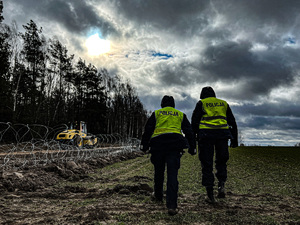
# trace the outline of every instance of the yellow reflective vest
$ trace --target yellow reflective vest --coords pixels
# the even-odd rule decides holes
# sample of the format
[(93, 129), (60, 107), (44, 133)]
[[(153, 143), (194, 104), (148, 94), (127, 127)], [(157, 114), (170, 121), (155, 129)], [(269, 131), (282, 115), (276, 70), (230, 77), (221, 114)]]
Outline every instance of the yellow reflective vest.
[(182, 135), (181, 130), (181, 124), (183, 120), (183, 116), (184, 114), (180, 111), (172, 107), (165, 107), (155, 111), (156, 123), (155, 129), (153, 134), (151, 138), (155, 137), (162, 134), (171, 133), (177, 133)]
[(226, 101), (213, 97), (209, 97), (201, 100), (203, 105), (203, 110), (205, 111), (205, 115), (201, 118), (199, 126), (199, 129), (229, 129), (227, 122), (226, 113), (228, 105)]

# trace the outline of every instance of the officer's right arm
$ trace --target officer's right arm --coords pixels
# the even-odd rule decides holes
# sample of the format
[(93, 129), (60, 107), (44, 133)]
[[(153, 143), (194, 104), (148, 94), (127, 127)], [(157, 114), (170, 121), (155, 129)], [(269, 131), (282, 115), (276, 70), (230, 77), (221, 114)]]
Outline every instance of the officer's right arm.
[(227, 122), (230, 128), (230, 131), (233, 138), (230, 141), (230, 147), (234, 148), (237, 147), (238, 147), (238, 130), (234, 115), (233, 114), (230, 107), (229, 106), (228, 104), (227, 113), (226, 111)]
[(185, 138), (188, 140), (189, 146), (188, 152), (192, 155), (195, 155), (196, 153), (196, 143), (193, 131), (190, 123), (187, 118), (185, 114), (184, 115), (183, 120), (181, 126), (182, 130), (185, 135)]
[(148, 120), (145, 126), (144, 133), (143, 132), (140, 148), (141, 151), (146, 152), (149, 150), (149, 145), (151, 137), (155, 129), (156, 121), (155, 114), (154, 111)]

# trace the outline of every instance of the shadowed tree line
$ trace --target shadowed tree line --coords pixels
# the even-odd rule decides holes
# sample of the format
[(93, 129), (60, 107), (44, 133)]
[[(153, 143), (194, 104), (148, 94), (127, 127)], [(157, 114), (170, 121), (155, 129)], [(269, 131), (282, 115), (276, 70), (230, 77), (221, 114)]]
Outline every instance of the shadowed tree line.
[(72, 121), (87, 121), (89, 133), (118, 133), (125, 137), (140, 137), (148, 113), (144, 108), (135, 90), (129, 82), (123, 82), (118, 75), (111, 76), (105, 68), (97, 69), (93, 64), (88, 64), (80, 57), (76, 62), (73, 55), (68, 54), (67, 48), (57, 39), (46, 39), (43, 35), (43, 30), (32, 20), (24, 26), (24, 33), (20, 33), (15, 22), (10, 26), (3, 23), (3, 8), (2, 1), (0, 1), (0, 121), (18, 123), (37, 123), (51, 126)]

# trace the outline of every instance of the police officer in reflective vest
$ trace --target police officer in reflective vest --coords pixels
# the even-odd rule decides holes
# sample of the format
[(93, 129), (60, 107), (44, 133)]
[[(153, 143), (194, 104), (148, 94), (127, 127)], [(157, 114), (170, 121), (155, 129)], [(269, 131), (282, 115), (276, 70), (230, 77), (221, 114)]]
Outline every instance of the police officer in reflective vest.
[[(167, 180), (166, 203), (169, 215), (173, 215), (177, 214), (178, 182), (177, 175), (178, 177), (178, 171), (180, 167), (180, 160), (183, 153), (183, 149), (187, 149), (190, 154), (196, 154), (196, 144), (192, 130), (192, 127), (185, 114), (175, 108), (175, 102), (173, 96), (163, 96), (161, 103), (161, 109), (155, 110), (147, 121), (141, 142), (141, 150), (145, 152), (150, 149), (151, 157), (151, 161), (154, 166), (154, 197), (156, 201), (163, 202), (163, 187), (165, 166), (167, 166)], [(182, 131), (185, 135), (185, 138), (182, 134)]]
[(199, 158), (201, 162), (202, 170), (202, 185), (206, 187), (208, 199), (205, 199), (210, 203), (215, 203), (213, 188), (214, 184), (213, 163), (214, 153), (215, 151), (215, 157), (216, 177), (218, 180), (218, 198), (225, 198), (225, 184), (227, 177), (227, 162), (229, 158), (228, 145), (228, 139), (231, 139), (230, 146), (234, 148), (238, 146), (238, 135), (236, 122), (233, 114), (227, 102), (217, 98), (212, 87), (204, 87), (201, 92), (200, 97), (201, 100), (197, 103), (192, 115), (192, 124), (193, 132), (197, 135)]

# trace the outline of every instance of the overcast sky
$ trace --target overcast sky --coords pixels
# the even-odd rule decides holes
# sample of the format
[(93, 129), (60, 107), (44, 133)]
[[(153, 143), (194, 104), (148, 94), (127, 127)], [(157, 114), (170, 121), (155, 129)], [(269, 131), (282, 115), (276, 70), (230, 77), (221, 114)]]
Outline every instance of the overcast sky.
[[(218, 97), (227, 101), (231, 107), (242, 135), (242, 142), (248, 145), (294, 145), (300, 142), (300, 75), (300, 0), (83, 0), (4, 0), (4, 23), (11, 25), (12, 21), (16, 21), (20, 29), (32, 19), (38, 26), (43, 28), (43, 34), (48, 38), (56, 37), (66, 46), (70, 53), (82, 58), (98, 67), (105, 67), (112, 74), (118, 74), (125, 79), (129, 79), (137, 92), (147, 110), (159, 109), (161, 98), (166, 94), (174, 96), (177, 109), (186, 113), (190, 119), (194, 108), (199, 98), (202, 87), (212, 85)], [(100, 38), (111, 41), (111, 52), (97, 56), (89, 56), (85, 44), (86, 38), (98, 31)]]

